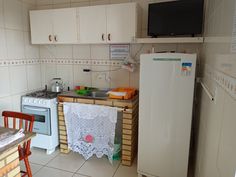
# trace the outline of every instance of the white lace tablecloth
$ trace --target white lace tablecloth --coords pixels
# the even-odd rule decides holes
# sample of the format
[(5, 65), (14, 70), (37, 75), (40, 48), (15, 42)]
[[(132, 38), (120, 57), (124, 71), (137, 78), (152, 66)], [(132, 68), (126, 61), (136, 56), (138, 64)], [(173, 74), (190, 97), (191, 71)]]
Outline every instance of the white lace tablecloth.
[(113, 107), (105, 106), (94, 105), (75, 103), (64, 103), (64, 113), (67, 132), (68, 142), (68, 146), (72, 151), (77, 152), (83, 155), (86, 160), (95, 154), (100, 159), (103, 155), (107, 155), (110, 162), (112, 163), (113, 153), (114, 149), (114, 145), (115, 131), (117, 119), (117, 108)]

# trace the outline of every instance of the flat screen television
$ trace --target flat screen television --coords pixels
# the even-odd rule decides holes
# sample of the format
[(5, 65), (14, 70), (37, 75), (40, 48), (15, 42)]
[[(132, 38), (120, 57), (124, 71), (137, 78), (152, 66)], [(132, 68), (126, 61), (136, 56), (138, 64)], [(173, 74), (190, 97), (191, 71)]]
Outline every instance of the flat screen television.
[(180, 35), (192, 35), (192, 36), (203, 33), (202, 32), (203, 16), (203, 8), (204, 0), (178, 0), (180, 1), (175, 1), (156, 3), (149, 4), (148, 21), (148, 36), (156, 37), (160, 36), (169, 35), (173, 36)]

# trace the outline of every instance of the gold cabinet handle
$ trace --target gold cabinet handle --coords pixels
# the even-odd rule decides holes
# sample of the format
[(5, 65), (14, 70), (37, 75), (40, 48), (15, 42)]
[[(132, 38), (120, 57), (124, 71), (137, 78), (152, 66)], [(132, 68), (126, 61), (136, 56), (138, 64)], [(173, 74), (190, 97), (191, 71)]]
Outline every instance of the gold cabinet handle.
[(104, 34), (102, 34), (102, 41), (106, 40), (104, 38)]
[(58, 39), (56, 34), (54, 37), (55, 42), (58, 42)]
[(108, 40), (111, 41), (111, 34), (109, 32), (108, 36)]
[(52, 35), (50, 35), (48, 36), (50, 43), (52, 40)]

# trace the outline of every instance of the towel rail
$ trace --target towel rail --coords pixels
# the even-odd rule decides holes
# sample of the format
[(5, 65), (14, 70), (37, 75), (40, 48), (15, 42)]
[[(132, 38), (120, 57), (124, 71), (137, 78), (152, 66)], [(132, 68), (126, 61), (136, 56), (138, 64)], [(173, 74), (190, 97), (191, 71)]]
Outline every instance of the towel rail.
[[(128, 111), (131, 110), (127, 108), (129, 107), (122, 107), (124, 108), (116, 107), (117, 109), (117, 111), (121, 112)], [(57, 104), (61, 105), (65, 104), (62, 102), (57, 102)]]
[(200, 83), (202, 87), (212, 102), (213, 100), (214, 102), (214, 97), (209, 90), (209, 88), (205, 85), (203, 81), (201, 79)]

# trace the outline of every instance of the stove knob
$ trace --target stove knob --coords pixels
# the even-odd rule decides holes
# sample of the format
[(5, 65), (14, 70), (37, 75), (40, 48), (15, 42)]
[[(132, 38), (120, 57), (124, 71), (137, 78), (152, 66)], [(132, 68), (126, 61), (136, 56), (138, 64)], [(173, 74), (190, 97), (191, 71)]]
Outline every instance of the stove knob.
[(34, 100), (35, 105), (37, 102), (37, 100)]
[(41, 104), (42, 104), (42, 100), (39, 100), (38, 103)]

